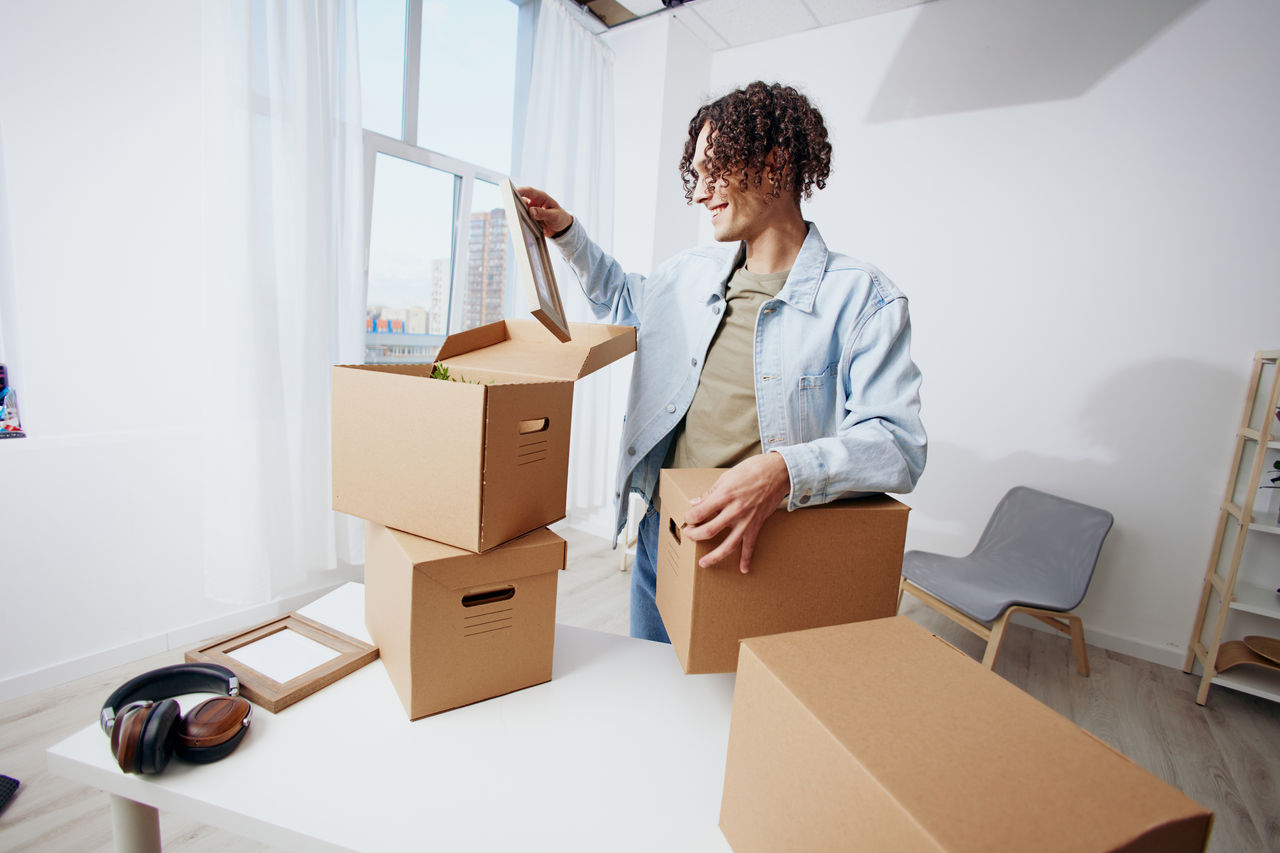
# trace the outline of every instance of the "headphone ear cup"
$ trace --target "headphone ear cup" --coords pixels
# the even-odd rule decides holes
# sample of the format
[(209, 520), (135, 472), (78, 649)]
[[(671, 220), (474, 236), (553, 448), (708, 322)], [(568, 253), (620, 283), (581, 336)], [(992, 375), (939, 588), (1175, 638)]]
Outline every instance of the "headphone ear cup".
[(173, 699), (164, 699), (147, 709), (146, 718), (142, 727), (138, 753), (138, 772), (146, 774), (156, 774), (164, 770), (173, 754), (181, 712), (179, 704)]
[(176, 754), (185, 761), (196, 763), (210, 763), (226, 756), (236, 748), (247, 730), (252, 705), (245, 698), (238, 696), (223, 696), (206, 700), (189, 711), (179, 723), (175, 746)]
[(127, 773), (141, 773), (138, 763), (141, 735), (150, 706), (131, 707), (117, 718), (111, 730), (111, 749), (121, 770)]

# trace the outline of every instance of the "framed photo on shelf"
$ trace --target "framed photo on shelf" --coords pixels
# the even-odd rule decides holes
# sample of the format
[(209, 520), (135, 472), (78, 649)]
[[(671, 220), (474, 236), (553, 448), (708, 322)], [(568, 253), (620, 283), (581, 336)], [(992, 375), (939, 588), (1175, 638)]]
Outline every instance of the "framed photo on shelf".
[(509, 179), (503, 179), (500, 188), (511, 232), (517, 269), (524, 286), (531, 313), (561, 342), (571, 341), (571, 334), (564, 311), (542, 228), (533, 218)]

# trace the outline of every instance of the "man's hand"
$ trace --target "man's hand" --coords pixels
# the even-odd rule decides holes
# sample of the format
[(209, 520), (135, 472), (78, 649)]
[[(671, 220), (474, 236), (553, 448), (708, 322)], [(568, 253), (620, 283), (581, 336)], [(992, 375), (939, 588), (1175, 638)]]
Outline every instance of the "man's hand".
[(541, 225), (545, 236), (551, 237), (568, 228), (574, 221), (573, 216), (559, 206), (555, 200), (543, 191), (530, 187), (523, 187), (516, 190), (529, 208), (532, 218)]
[(758, 534), (765, 521), (777, 508), (782, 498), (790, 492), (789, 472), (782, 455), (770, 452), (745, 460), (722, 474), (705, 494), (693, 500), (693, 505), (685, 517), (685, 534), (696, 541), (709, 540), (728, 530), (724, 541), (700, 560), (699, 566), (706, 568), (719, 562), (741, 545), (740, 572), (748, 572)]

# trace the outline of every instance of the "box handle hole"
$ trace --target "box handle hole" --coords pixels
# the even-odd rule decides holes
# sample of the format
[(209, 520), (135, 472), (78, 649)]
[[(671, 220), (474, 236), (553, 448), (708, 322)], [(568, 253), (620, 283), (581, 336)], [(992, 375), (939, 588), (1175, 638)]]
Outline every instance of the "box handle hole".
[(470, 607), (507, 600), (513, 598), (515, 594), (515, 586), (509, 586), (497, 589), (467, 594), (462, 597), (462, 606)]
[(669, 529), (671, 534), (677, 543), (679, 545), (682, 541), (680, 533), (680, 529), (676, 524), (674, 518), (669, 518)]
[(546, 431), (549, 427), (549, 418), (539, 418), (541, 419), (522, 420), (519, 425), (519, 433), (522, 435)]

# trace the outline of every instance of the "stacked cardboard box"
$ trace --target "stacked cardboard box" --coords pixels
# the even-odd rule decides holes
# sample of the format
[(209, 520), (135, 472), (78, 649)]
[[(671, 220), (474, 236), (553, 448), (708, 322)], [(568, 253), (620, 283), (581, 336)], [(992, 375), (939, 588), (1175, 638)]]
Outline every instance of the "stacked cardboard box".
[(551, 677), (557, 573), (564, 565), (565, 542), (544, 527), (565, 515), (573, 382), (635, 350), (634, 328), (570, 323), (571, 341), (563, 342), (533, 320), (506, 320), (448, 336), (434, 363), (447, 366), (450, 380), (432, 378), (435, 365), (340, 365), (333, 368), (333, 509), (366, 519), (366, 624), (411, 720), (546, 681)]

